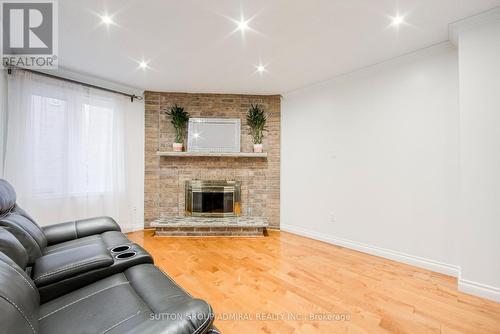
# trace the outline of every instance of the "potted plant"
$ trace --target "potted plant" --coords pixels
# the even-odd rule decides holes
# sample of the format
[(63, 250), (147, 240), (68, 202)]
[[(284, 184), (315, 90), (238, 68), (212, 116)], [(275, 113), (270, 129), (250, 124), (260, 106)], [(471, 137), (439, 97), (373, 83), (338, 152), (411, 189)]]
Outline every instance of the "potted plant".
[(253, 150), (255, 153), (259, 153), (263, 152), (263, 147), (262, 143), (263, 139), (263, 132), (267, 130), (266, 126), (266, 122), (267, 118), (262, 106), (257, 104), (255, 105), (252, 104), (250, 109), (248, 111), (246, 116), (247, 124), (250, 129), (250, 133), (253, 139)]
[(184, 111), (184, 108), (179, 106), (176, 104), (169, 108), (166, 112), (167, 115), (170, 116), (172, 125), (173, 125), (175, 132), (175, 141), (172, 145), (173, 147), (173, 151), (177, 152), (181, 152), (183, 149), (183, 143), (186, 131), (186, 125), (188, 121), (190, 116), (188, 112)]

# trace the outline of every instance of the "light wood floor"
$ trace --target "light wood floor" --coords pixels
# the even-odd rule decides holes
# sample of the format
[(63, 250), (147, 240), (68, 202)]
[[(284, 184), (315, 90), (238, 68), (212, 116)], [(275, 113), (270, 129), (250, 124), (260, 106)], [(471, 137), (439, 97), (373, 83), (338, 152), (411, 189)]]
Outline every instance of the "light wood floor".
[[(457, 292), (457, 280), (451, 277), (283, 232), (270, 232), (270, 237), (252, 238), (210, 237), (206, 238), (154, 237), (151, 231), (129, 233), (132, 240), (144, 246), (154, 257), (155, 263), (172, 277), (192, 295), (206, 300), (212, 305), (219, 318), (215, 323), (224, 334), (263, 333), (500, 333), (500, 304)], [(283, 321), (278, 317), (309, 317), (310, 314), (349, 314), (350, 319), (341, 321), (314, 321), (306, 319), (293, 321)], [(224, 320), (230, 316), (248, 318), (252, 320)], [(257, 320), (256, 314), (274, 319)]]

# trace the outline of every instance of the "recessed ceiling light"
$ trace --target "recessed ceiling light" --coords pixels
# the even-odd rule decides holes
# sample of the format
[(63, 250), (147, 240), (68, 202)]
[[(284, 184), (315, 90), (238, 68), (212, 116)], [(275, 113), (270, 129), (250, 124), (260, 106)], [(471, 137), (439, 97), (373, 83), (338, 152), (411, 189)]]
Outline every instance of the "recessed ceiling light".
[(102, 23), (105, 23), (103, 24), (110, 26), (108, 25), (114, 24), (114, 22), (111, 16), (107, 15), (102, 15), (101, 18)]
[(237, 32), (240, 32), (241, 37), (244, 38), (247, 32), (251, 32), (253, 33), (260, 34), (259, 32), (255, 30), (252, 26), (252, 24), (253, 20), (257, 17), (255, 15), (250, 17), (246, 16), (242, 13), (240, 13), (240, 17), (238, 19), (234, 18), (226, 17), (227, 19), (233, 23), (235, 27), (233, 31), (231, 31), (229, 35), (231, 35)]
[(242, 18), (237, 24), (238, 30), (243, 31), (247, 30), (248, 29), (249, 29), (248, 23), (249, 21)]
[(392, 21), (391, 25), (397, 27), (398, 27), (402, 24), (405, 23), (405, 17), (403, 16), (397, 15), (394, 17), (392, 17)]
[(266, 68), (265, 65), (260, 64), (260, 65), (255, 66), (257, 72), (262, 74), (262, 73), (266, 72)]
[(144, 61), (140, 61), (139, 64), (139, 68), (144, 70), (149, 68), (148, 63), (149, 62)]

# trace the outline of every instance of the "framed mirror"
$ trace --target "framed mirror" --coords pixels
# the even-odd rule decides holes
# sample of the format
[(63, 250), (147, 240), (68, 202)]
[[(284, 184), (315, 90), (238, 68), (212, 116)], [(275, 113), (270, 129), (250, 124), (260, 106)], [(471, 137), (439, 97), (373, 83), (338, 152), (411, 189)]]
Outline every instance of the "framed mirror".
[(236, 153), (240, 152), (241, 123), (240, 119), (208, 118), (190, 118), (188, 125), (188, 143), (187, 152), (217, 152)]

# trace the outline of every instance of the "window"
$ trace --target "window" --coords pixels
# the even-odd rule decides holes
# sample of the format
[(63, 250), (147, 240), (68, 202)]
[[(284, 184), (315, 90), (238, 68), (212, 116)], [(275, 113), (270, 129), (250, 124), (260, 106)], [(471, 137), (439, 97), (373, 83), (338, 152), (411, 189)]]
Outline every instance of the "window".
[(63, 140), (66, 136), (66, 132), (68, 121), (68, 115), (65, 101), (37, 96), (32, 96), (32, 115), (34, 134), (33, 138), (34, 142), (33, 148), (33, 170), (35, 174), (35, 191), (40, 194), (52, 194), (63, 193), (64, 175), (65, 170), (64, 165), (64, 157), (67, 150), (67, 141)]
[(4, 177), (15, 186), (20, 204), (43, 224), (80, 219), (88, 217), (105, 215), (113, 217), (122, 224), (130, 224), (132, 216), (129, 210), (129, 204), (133, 199), (128, 191), (130, 175), (134, 176), (126, 163), (129, 154), (134, 154), (127, 145), (126, 131), (129, 117), (135, 117), (135, 107), (123, 96), (60, 80), (54, 79), (17, 69), (8, 77), (8, 110), (4, 167)]
[(113, 121), (113, 107), (107, 106), (105, 100), (101, 101), (97, 100), (91, 104), (82, 102), (71, 105), (65, 100), (48, 97), (32, 95), (31, 114), (33, 133), (33, 164), (36, 183), (34, 187), (35, 192), (41, 196), (59, 196), (66, 195), (77, 196), (110, 192), (112, 187)]

